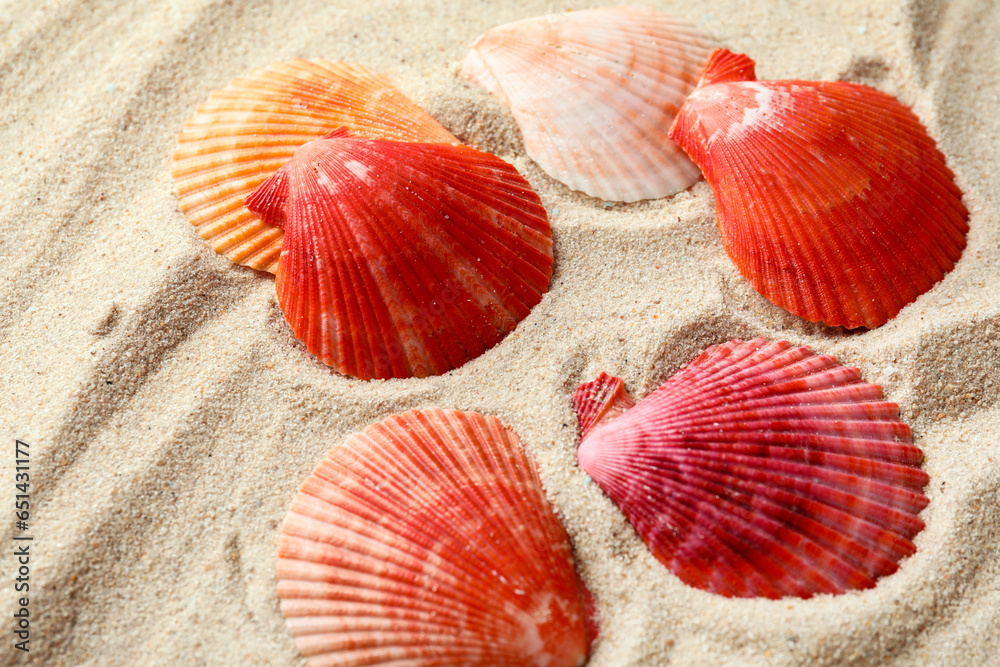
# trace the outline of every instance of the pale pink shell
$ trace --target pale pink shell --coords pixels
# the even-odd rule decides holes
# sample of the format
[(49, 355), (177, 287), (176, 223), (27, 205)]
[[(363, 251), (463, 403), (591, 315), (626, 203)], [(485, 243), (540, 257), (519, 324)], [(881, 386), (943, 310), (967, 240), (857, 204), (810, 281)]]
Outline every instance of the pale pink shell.
[(910, 428), (898, 419), (896, 405), (882, 401), (880, 387), (862, 382), (857, 369), (841, 367), (832, 356), (816, 356), (808, 349), (758, 339), (712, 346), (625, 414), (593, 420), (602, 408), (591, 403), (616, 399), (615, 379), (605, 375), (581, 386), (573, 405), (590, 426), (578, 449), (578, 462), (621, 509), (655, 556), (686, 583), (708, 591), (733, 597), (801, 597), (873, 587), (878, 578), (896, 571), (900, 560), (916, 552), (912, 539), (925, 526), (917, 515), (929, 501), (921, 492), (929, 477), (919, 468), (922, 452), (911, 443)]
[(485, 87), (508, 105), (521, 131), (528, 154), (550, 176), (572, 188), (602, 199), (627, 202), (662, 197), (686, 189), (700, 177), (700, 172), (666, 134), (687, 94), (693, 89), (712, 44), (709, 38), (687, 23), (650, 9), (615, 7), (573, 12), (518, 21), (489, 30), (477, 39), (466, 59), (461, 75)]
[(494, 418), (475, 413), (433, 409), (392, 416), (335, 447), (302, 486), (280, 531), (277, 574), (281, 611), (299, 649), (311, 666), (394, 665), (519, 665), (543, 667), (576, 667), (585, 663), (588, 647), (582, 588), (576, 576), (568, 536), (547, 501), (534, 464), (514, 434)]

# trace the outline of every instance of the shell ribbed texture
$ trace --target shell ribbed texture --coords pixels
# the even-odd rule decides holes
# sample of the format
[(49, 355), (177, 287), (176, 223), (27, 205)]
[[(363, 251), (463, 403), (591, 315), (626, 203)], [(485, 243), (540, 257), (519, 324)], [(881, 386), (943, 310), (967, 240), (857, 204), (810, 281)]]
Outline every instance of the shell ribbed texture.
[(627, 201), (662, 197), (688, 188), (699, 178), (699, 171), (666, 134), (675, 115), (694, 85), (712, 46), (708, 37), (687, 23), (649, 9), (618, 7), (581, 11), (524, 20), (491, 29), (476, 39), (461, 74), (491, 91), (509, 106), (523, 136), (527, 153), (549, 175), (573, 189), (608, 200)]
[(576, 666), (585, 662), (587, 650), (584, 610), (568, 538), (546, 499), (534, 463), (515, 436), (496, 419), (475, 413), (433, 409), (392, 416), (333, 449), (301, 488), (282, 527), (278, 543), (278, 591), (282, 613), (301, 653), (312, 667), (359, 665), (537, 665), (541, 667)]
[(613, 419), (633, 407), (635, 403), (625, 390), (623, 381), (619, 378), (611, 376), (603, 372), (594, 380), (580, 385), (571, 399), (573, 409), (577, 415), (581, 438), (586, 436), (588, 432), (597, 426)]
[(966, 243), (968, 212), (945, 160), (919, 119), (895, 98), (869, 87), (844, 82), (754, 81), (752, 59), (719, 50), (708, 64), (701, 86), (690, 97), (671, 129), (671, 135), (701, 168), (715, 192), (719, 224), (726, 250), (740, 271), (762, 295), (783, 308), (806, 319), (849, 328), (880, 326), (942, 279), (960, 257)]
[(728, 597), (802, 597), (872, 587), (878, 578), (896, 571), (899, 560), (916, 552), (911, 539), (925, 526), (917, 515), (929, 502), (921, 491), (929, 478), (919, 468), (922, 452), (911, 444), (910, 428), (898, 419), (896, 405), (882, 401), (880, 387), (862, 382), (857, 369), (841, 367), (832, 356), (816, 356), (808, 349), (758, 339), (750, 342), (735, 341), (709, 348), (625, 414), (592, 430), (583, 440), (577, 455), (579, 463), (618, 505), (657, 558), (689, 585)]
[(456, 368), (498, 343), (537, 304), (548, 287), (553, 261), (549, 223), (537, 195), (512, 166), (492, 155), (461, 146), (358, 139), (339, 132), (305, 146), (246, 201), (249, 208), (261, 214), (264, 221), (284, 228), (285, 236), (276, 282), (279, 304), (294, 333), (312, 353), (341, 372), (361, 379), (433, 375)]
[(292, 156), (298, 147), (344, 126), (359, 136), (407, 141), (457, 143), (456, 139), (425, 112), (392, 86), (387, 79), (359, 65), (319, 60), (296, 59), (287, 63), (275, 63), (233, 80), (228, 86), (212, 93), (185, 124), (174, 151), (171, 169), (182, 212), (214, 250), (240, 264), (275, 273), (281, 246), (283, 230), (267, 224), (245, 207), (243, 199)]

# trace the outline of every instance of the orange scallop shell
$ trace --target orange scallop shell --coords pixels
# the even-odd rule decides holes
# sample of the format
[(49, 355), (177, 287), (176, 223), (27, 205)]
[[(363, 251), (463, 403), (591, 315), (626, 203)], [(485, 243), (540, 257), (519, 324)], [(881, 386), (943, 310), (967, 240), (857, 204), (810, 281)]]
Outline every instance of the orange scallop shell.
[(628, 202), (665, 196), (689, 188), (699, 177), (699, 171), (667, 135), (668, 127), (694, 85), (712, 46), (710, 39), (692, 26), (663, 13), (643, 8), (611, 7), (527, 19), (491, 29), (477, 39), (463, 64), (462, 75), (488, 89), (509, 107), (523, 135), (527, 153), (549, 175), (573, 189), (608, 200)]
[(862, 382), (858, 369), (841, 367), (832, 356), (815, 356), (808, 348), (758, 339), (746, 343), (738, 340), (709, 348), (633, 408), (620, 379), (604, 375), (580, 386), (573, 400), (584, 434), (578, 452), (578, 463), (621, 509), (658, 560), (689, 585), (728, 597), (802, 597), (874, 587), (878, 578), (896, 571), (900, 560), (916, 552), (912, 539), (925, 527), (918, 515), (929, 501), (921, 491), (929, 478), (919, 467), (923, 452), (911, 444), (910, 428), (898, 419), (897, 405), (881, 401), (881, 387)]
[(308, 144), (246, 199), (248, 208), (261, 215), (264, 222), (284, 229), (285, 237), (275, 283), (279, 304), (294, 333), (320, 359), (340, 372), (360, 378), (420, 377), (447, 372), (482, 354), (515, 328), (547, 291), (553, 263), (551, 235), (545, 211), (533, 190), (511, 165), (492, 155), (463, 146), (367, 140), (340, 130)]
[(545, 667), (577, 667), (585, 662), (588, 649), (583, 589), (576, 576), (569, 538), (546, 498), (533, 461), (512, 431), (504, 428), (496, 418), (469, 412), (432, 409), (391, 416), (333, 449), (301, 487), (282, 526), (278, 542), (277, 577), (281, 611), (301, 653), (312, 666), (381, 665), (519, 665)]
[(718, 49), (707, 64), (698, 88), (689, 97), (669, 132), (699, 166), (715, 191), (718, 220), (726, 250), (738, 268), (758, 292), (781, 307), (808, 320), (851, 328), (880, 326), (943, 278), (954, 266), (966, 244), (968, 212), (944, 158), (918, 118), (895, 98), (868, 87), (847, 82), (755, 81), (753, 61), (746, 56)]
[(233, 80), (227, 87), (213, 92), (186, 123), (178, 137), (171, 167), (181, 210), (213, 249), (240, 264), (275, 273), (283, 235), (282, 229), (266, 224), (244, 206), (244, 198), (292, 156), (298, 147), (343, 126), (364, 137), (410, 141), (458, 143), (452, 135), (381, 76), (358, 65), (320, 60), (296, 59), (287, 63), (275, 63)]

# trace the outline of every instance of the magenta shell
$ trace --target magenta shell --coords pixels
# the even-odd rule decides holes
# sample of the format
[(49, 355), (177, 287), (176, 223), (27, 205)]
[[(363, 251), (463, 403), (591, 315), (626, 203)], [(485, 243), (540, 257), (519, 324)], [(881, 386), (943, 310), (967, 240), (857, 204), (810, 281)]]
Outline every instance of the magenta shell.
[(578, 451), (578, 463), (622, 509), (654, 555), (687, 584), (729, 597), (801, 597), (874, 587), (878, 578), (896, 571), (899, 560), (916, 552), (912, 539), (925, 525), (917, 515), (929, 501), (921, 492), (929, 477), (918, 467), (923, 453), (911, 444), (911, 429), (899, 419), (897, 405), (882, 401), (879, 386), (862, 382), (858, 369), (841, 367), (832, 356), (815, 356), (808, 348), (758, 339), (750, 342), (734, 341), (709, 348), (631, 410), (607, 374), (579, 388), (573, 403), (586, 432)]

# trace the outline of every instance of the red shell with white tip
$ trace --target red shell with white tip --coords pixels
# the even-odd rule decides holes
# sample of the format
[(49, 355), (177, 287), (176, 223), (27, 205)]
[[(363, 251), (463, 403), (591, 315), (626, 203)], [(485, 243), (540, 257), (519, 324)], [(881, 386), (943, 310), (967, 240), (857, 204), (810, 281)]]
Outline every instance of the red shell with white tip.
[(277, 62), (232, 80), (225, 88), (213, 92), (186, 123), (178, 138), (171, 165), (180, 207), (197, 231), (217, 252), (242, 265), (275, 273), (283, 235), (282, 229), (266, 224), (244, 206), (244, 198), (287, 161), (302, 144), (344, 127), (363, 137), (408, 141), (459, 143), (449, 132), (381, 76), (359, 65), (321, 60), (310, 61), (299, 58), (286, 63)]
[(247, 199), (248, 208), (285, 232), (276, 283), (279, 304), (296, 337), (324, 362), (342, 372), (362, 379), (434, 375), (453, 370), (497, 344), (541, 299), (548, 286), (553, 262), (550, 228), (538, 196), (512, 166), (497, 157), (463, 146), (366, 140), (338, 131), (323, 139), (310, 142)]
[[(873, 587), (879, 577), (895, 572), (901, 559), (916, 552), (911, 539), (925, 527), (918, 515), (929, 501), (921, 492), (929, 477), (919, 468), (922, 452), (911, 444), (910, 428), (898, 419), (896, 405), (882, 401), (880, 387), (862, 382), (858, 369), (839, 366), (832, 356), (816, 356), (808, 349), (757, 339), (750, 342), (734, 341), (709, 348), (647, 397), (619, 417), (590, 429), (579, 446), (578, 463), (621, 509), (656, 557), (688, 585), (729, 597), (804, 597)], [(578, 412), (589, 416), (615, 397), (613, 392), (594, 393), (587, 383), (573, 403)]]
[(463, 66), (462, 75), (488, 89), (508, 106), (523, 135), (527, 153), (550, 176), (572, 188), (602, 199), (627, 202), (666, 196), (690, 187), (700, 176), (697, 168), (665, 133), (692, 88), (712, 46), (710, 39), (693, 26), (661, 12), (643, 8), (611, 7), (527, 19), (489, 29), (476, 40)]
[(516, 665), (546, 667), (577, 667), (585, 662), (588, 649), (583, 589), (576, 576), (568, 536), (547, 501), (535, 465), (514, 434), (494, 418), (475, 413), (433, 409), (391, 416), (333, 449), (301, 487), (282, 526), (278, 542), (277, 577), (281, 611), (301, 653), (312, 666), (383, 665)]
[(850, 328), (880, 326), (943, 278), (954, 266), (966, 244), (968, 212), (944, 158), (918, 118), (895, 98), (869, 87), (845, 82), (755, 81), (753, 61), (746, 56), (717, 49), (708, 62), (698, 88), (688, 97), (669, 134), (691, 156), (715, 191), (718, 220), (726, 250), (738, 268), (758, 292), (781, 307), (807, 319)]

